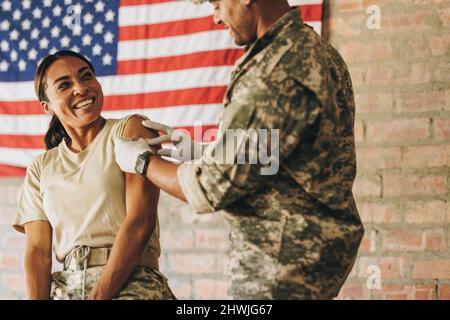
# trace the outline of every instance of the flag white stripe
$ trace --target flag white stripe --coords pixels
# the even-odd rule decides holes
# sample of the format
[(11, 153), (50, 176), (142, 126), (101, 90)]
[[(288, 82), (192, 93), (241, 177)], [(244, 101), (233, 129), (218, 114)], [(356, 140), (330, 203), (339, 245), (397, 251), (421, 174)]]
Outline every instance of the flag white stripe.
[[(221, 104), (207, 104), (203, 105), (177, 106), (160, 108), (142, 109), (136, 109), (113, 111), (106, 111), (102, 112), (103, 118), (120, 118), (130, 114), (141, 114), (147, 116), (155, 121), (164, 123), (173, 127), (178, 127), (191, 126), (196, 121), (202, 121), (203, 125), (212, 125), (217, 124), (220, 113), (223, 107)], [(50, 116), (42, 114), (43, 115), (24, 115), (19, 117), (14, 115), (0, 115), (0, 122), (2, 125), (0, 128), (0, 135), (41, 135), (45, 133), (48, 128)]]
[[(146, 74), (138, 74), (115, 76), (111, 76), (97, 77), (102, 85), (103, 91), (105, 96), (158, 92), (183, 89), (216, 86), (227, 86), (233, 66), (222, 66), (220, 67), (209, 67), (179, 70), (175, 71)], [(33, 82), (28, 81), (24, 82), (0, 82), (0, 96), (2, 101), (32, 101), (36, 100), (34, 92)]]
[(306, 5), (322, 4), (323, 2), (323, 0), (288, 0), (288, 1), (291, 6)]
[(207, 3), (200, 5), (195, 5), (187, 1), (177, 1), (175, 2), (170, 2), (153, 4), (130, 6), (120, 7), (119, 12), (119, 20), (118, 22), (120, 27), (139, 25), (162, 23), (204, 17), (213, 15), (213, 7)]
[(313, 27), (314, 31), (320, 35), (321, 35), (322, 25), (322, 24), (319, 20), (319, 22), (314, 21), (312, 22), (306, 22), (306, 24), (312, 27)]
[[(120, 27), (144, 25), (148, 24), (167, 23), (175, 21), (199, 18), (213, 15), (213, 7), (207, 3), (200, 5), (194, 5), (186, 0), (178, 1), (162, 3), (119, 7), (119, 20), (118, 22)], [(322, 0), (289, 0), (290, 6), (307, 5), (322, 4)], [(170, 11), (170, 15), (166, 13)]]
[(118, 44), (118, 61), (174, 56), (179, 55), (188, 54), (196, 52), (237, 48), (232, 39), (229, 35), (227, 30), (214, 30), (185, 35), (175, 36), (162, 38), (137, 40), (121, 41)]
[(0, 147), (0, 164), (4, 164), (14, 166), (23, 167), (27, 167), (35, 157), (44, 152), (44, 149), (26, 149), (4, 148)]

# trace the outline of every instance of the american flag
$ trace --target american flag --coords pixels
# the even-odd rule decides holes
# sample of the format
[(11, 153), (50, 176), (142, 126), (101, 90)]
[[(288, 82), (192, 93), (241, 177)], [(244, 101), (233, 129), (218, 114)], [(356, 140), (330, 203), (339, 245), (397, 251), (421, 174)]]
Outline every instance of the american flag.
[[(144, 114), (154, 120), (175, 127), (193, 131), (194, 121), (202, 121), (203, 130), (216, 127), (222, 107), (221, 103), (234, 63), (244, 52), (235, 46), (227, 31), (221, 26), (214, 25), (212, 18), (212, 6), (207, 3), (195, 5), (185, 0), (5, 0), (0, 2), (0, 176), (23, 175), (26, 167), (34, 157), (43, 152), (43, 136), (47, 130), (50, 117), (43, 114), (34, 94), (33, 77), (39, 61), (48, 54), (63, 49), (71, 49), (84, 55), (93, 63), (105, 94), (103, 113), (104, 118), (119, 118), (132, 113)], [(291, 0), (290, 5), (301, 5), (302, 18), (320, 34), (322, 14), (322, 0)]]

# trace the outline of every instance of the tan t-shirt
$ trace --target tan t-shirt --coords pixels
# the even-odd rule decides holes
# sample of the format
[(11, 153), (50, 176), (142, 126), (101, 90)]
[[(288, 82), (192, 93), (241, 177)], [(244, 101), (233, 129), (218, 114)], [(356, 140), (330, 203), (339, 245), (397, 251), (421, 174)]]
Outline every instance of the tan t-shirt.
[[(114, 138), (122, 136), (128, 117), (121, 119), (107, 119), (104, 126), (90, 145), (80, 153), (74, 153), (69, 149), (64, 141), (54, 148), (37, 157), (28, 168), (19, 200), (18, 209), (13, 225), (19, 232), (24, 232), (23, 225), (28, 222), (41, 220), (49, 221), (53, 229), (53, 249), (60, 263), (75, 245), (84, 245), (92, 247), (107, 247), (112, 246), (119, 229), (126, 215), (125, 192), (125, 177), (115, 161), (114, 148)], [(159, 257), (160, 253), (159, 232), (159, 223), (157, 218), (156, 228), (149, 241), (147, 250)]]

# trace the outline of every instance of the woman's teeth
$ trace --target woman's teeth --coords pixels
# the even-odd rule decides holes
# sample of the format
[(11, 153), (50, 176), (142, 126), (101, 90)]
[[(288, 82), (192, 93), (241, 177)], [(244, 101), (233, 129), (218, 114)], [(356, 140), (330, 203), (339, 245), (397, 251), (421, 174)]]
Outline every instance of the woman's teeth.
[(79, 103), (75, 105), (75, 109), (79, 109), (83, 107), (92, 103), (93, 103), (94, 100), (92, 99), (88, 99), (90, 100), (86, 100)]

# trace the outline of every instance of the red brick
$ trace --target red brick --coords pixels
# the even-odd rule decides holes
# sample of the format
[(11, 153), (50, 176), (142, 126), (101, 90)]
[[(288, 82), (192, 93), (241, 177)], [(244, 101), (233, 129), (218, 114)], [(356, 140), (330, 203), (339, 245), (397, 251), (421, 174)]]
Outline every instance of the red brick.
[(363, 283), (347, 283), (342, 287), (340, 292), (338, 296), (338, 299), (369, 299), (370, 295), (369, 290), (365, 282)]
[(362, 3), (362, 7), (365, 8), (370, 7), (368, 6), (374, 5), (378, 6), (381, 8), (385, 5), (393, 2), (393, 0), (363, 0)]
[(372, 197), (380, 197), (381, 195), (381, 180), (379, 176), (374, 176), (376, 177), (357, 177), (354, 184), (353, 189), (353, 191), (357, 197), (365, 197), (363, 196)]
[(26, 241), (25, 235), (16, 231), (12, 229), (11, 230), (11, 231), (7, 233), (2, 235), (1, 242), (1, 246), (5, 248), (12, 249), (25, 249)]
[(392, 93), (386, 92), (380, 92), (376, 93), (355, 93), (355, 101), (356, 111), (358, 114), (363, 113), (390, 113), (394, 112), (394, 98)]
[(418, 11), (406, 14), (403, 12), (390, 13), (385, 11), (382, 15), (382, 26), (381, 30), (377, 30), (377, 33), (385, 33), (394, 34), (399, 32), (414, 31), (423, 31), (430, 30), (432, 27), (429, 22), (432, 17), (433, 13), (432, 11), (427, 9), (426, 11)]
[(181, 279), (179, 279), (175, 277), (170, 277), (169, 275), (169, 286), (172, 291), (178, 300), (179, 299), (192, 299), (192, 287), (191, 280)]
[(448, 236), (446, 231), (442, 229), (427, 229), (425, 232), (425, 249), (431, 251), (446, 251), (447, 248)]
[(448, 159), (448, 155), (445, 148), (442, 146), (416, 146), (412, 147), (404, 148), (403, 161), (403, 167), (408, 168), (436, 167), (446, 166)]
[(430, 48), (431, 52), (433, 56), (438, 56), (447, 54), (449, 52), (450, 44), (450, 35), (446, 34), (445, 34), (437, 36), (433, 35), (428, 37), (428, 44)]
[(418, 224), (425, 223), (444, 223), (446, 218), (448, 207), (446, 202), (441, 200), (435, 200), (433, 201), (419, 201), (417, 202), (409, 201), (405, 203), (405, 222), (410, 223)]
[(434, 69), (434, 75), (433, 80), (439, 82), (449, 82), (450, 80), (450, 63), (448, 62), (440, 62)]
[(227, 249), (229, 240), (229, 232), (225, 230), (213, 229), (200, 229), (195, 231), (195, 248), (212, 249)]
[(379, 121), (367, 122), (366, 127), (366, 140), (373, 143), (380, 142), (405, 142), (422, 141), (429, 138), (429, 130), (430, 120), (426, 118), (422, 118), (420, 119), (408, 119), (385, 121)]
[(441, 22), (443, 27), (450, 27), (450, 7), (445, 7), (439, 10), (438, 9), (438, 13), (440, 21)]
[(6, 269), (19, 270), (21, 265), (21, 260), (18, 254), (1, 252), (0, 255), (0, 269)]
[(194, 247), (194, 231), (188, 230), (179, 230), (161, 229), (161, 244), (164, 250), (183, 249), (189, 249)]
[(388, 300), (408, 300), (408, 296), (407, 293), (386, 293), (385, 295), (385, 299)]
[(365, 81), (365, 83), (372, 86), (373, 85), (387, 85), (391, 83), (393, 79), (393, 75), (394, 75), (392, 66), (389, 65), (385, 63), (374, 63), (370, 64), (367, 70), (367, 75)]
[(189, 274), (220, 273), (219, 269), (216, 265), (216, 258), (214, 254), (187, 253), (180, 253), (174, 254), (168, 256), (168, 266), (170, 272), (176, 272), (182, 274)]
[(360, 211), (364, 212), (364, 215), (367, 219), (363, 221), (369, 221), (377, 223), (396, 223), (402, 221), (401, 214), (401, 210), (397, 205), (389, 203), (364, 203), (359, 205)]
[(357, 16), (345, 17), (346, 18), (338, 17), (331, 17), (330, 22), (330, 29), (333, 30), (333, 35), (344, 37), (356, 37), (361, 35), (363, 30), (366, 28), (366, 15), (355, 15)]
[(360, 86), (365, 82), (366, 74), (366, 70), (365, 66), (351, 65), (349, 65), (349, 71), (354, 89)]
[(414, 60), (428, 58), (430, 55), (430, 50), (427, 42), (423, 36), (416, 34), (405, 36), (398, 40), (396, 44), (399, 56), (397, 57), (402, 61), (414, 59)]
[(11, 229), (11, 225), (13, 217), (14, 217), (17, 210), (17, 205), (11, 206), (3, 205), (2, 203), (2, 207), (0, 213), (0, 226), (2, 225), (6, 227), (11, 231), (13, 231), (13, 229)]
[(446, 279), (450, 279), (450, 260), (427, 260), (423, 261), (417, 261), (414, 266), (412, 274), (414, 279), (425, 279), (429, 280), (434, 279), (442, 280)]
[(194, 291), (194, 299), (204, 300), (211, 299), (227, 299), (228, 284), (226, 281), (207, 279), (201, 279), (195, 280), (193, 285)]
[(443, 194), (447, 192), (446, 181), (446, 176), (435, 176), (431, 175), (425, 176), (419, 176), (411, 175), (407, 176), (398, 174), (385, 174), (383, 177), (383, 196), (405, 196), (428, 195), (432, 195)]
[(402, 277), (400, 265), (400, 259), (397, 257), (361, 257), (359, 260), (358, 270), (359, 268), (359, 277), (367, 279), (372, 273), (368, 271), (370, 266), (375, 266), (380, 269), (380, 273), (381, 283), (385, 279), (396, 279)]
[(365, 148), (357, 148), (357, 161), (358, 169), (378, 169), (397, 168), (401, 168), (401, 151), (400, 147), (381, 148), (379, 147), (367, 147)]
[(450, 285), (439, 285), (439, 299), (442, 300), (450, 300)]
[(3, 273), (1, 276), (1, 282), (2, 280), (4, 286), (8, 291), (23, 293), (25, 290), (25, 282), (24, 275), (22, 274), (7, 274)]
[(344, 43), (340, 45), (339, 50), (345, 61), (350, 62), (377, 61), (382, 60), (387, 60), (391, 57), (392, 51), (392, 47), (390, 41), (379, 41), (364, 42), (356, 41)]
[(336, 2), (337, 9), (342, 12), (355, 11), (361, 10), (361, 1), (359, 0), (343, 0)]
[(399, 112), (419, 112), (440, 110), (444, 109), (448, 102), (450, 98), (449, 93), (444, 91), (430, 91), (426, 92), (406, 92), (401, 95), (401, 102), (399, 106)]
[(434, 68), (428, 63), (420, 63), (414, 62), (409, 65), (407, 64), (401, 64), (395, 65), (395, 84), (399, 85), (422, 84), (426, 84), (430, 82), (432, 78), (432, 74), (431, 70)]
[(355, 121), (355, 126), (354, 130), (355, 140), (357, 142), (363, 142), (364, 140), (364, 123), (361, 121)]
[(436, 287), (432, 285), (414, 285), (416, 286), (411, 286), (413, 289), (413, 298), (416, 300), (436, 300)]
[(434, 133), (436, 142), (437, 141), (450, 141), (450, 119), (438, 119), (434, 121), (434, 125), (435, 133)]
[(388, 251), (419, 251), (423, 250), (424, 246), (424, 236), (422, 230), (393, 229), (395, 230), (385, 230), (383, 233), (383, 250)]
[(368, 237), (364, 236), (362, 240), (359, 248), (359, 252), (362, 253), (367, 253), (372, 252), (372, 240)]

